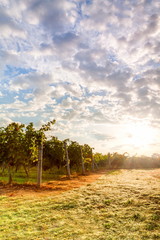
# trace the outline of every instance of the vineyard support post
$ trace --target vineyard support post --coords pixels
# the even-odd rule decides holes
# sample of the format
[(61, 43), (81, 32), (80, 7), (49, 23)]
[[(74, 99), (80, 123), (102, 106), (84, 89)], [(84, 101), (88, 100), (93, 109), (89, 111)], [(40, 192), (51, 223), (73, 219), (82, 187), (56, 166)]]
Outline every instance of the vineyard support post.
[(41, 142), (38, 147), (38, 159), (37, 174), (37, 186), (40, 187), (42, 182), (42, 167), (43, 153), (43, 142)]
[(91, 151), (91, 162), (92, 172), (96, 171), (95, 170), (95, 163), (93, 153), (93, 149), (95, 148), (92, 148)]
[(71, 175), (70, 177), (71, 174), (70, 171), (70, 167), (68, 153), (67, 144), (68, 143), (64, 142), (65, 154), (66, 165), (67, 175), (69, 179), (71, 179)]
[(80, 147), (81, 155), (81, 159), (82, 171), (82, 175), (85, 175), (85, 170), (83, 156), (82, 147)]

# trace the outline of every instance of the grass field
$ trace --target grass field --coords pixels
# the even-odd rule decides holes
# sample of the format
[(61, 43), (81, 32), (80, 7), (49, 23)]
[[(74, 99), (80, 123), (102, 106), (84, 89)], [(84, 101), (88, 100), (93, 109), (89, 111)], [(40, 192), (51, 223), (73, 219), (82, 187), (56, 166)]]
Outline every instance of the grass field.
[(37, 195), (10, 196), (4, 193), (0, 195), (0, 239), (5, 240), (51, 240), (53, 239), (62, 240), (131, 240), (160, 239), (160, 177), (160, 170), (123, 170), (108, 172), (104, 174), (96, 181), (72, 190), (64, 192), (58, 195), (45, 195), (41, 196)]
[[(29, 174), (29, 177), (27, 177), (23, 168), (20, 168), (18, 172), (14, 172), (13, 176), (12, 177), (14, 182), (22, 184), (29, 183), (36, 183), (37, 181), (37, 167), (32, 167)], [(52, 170), (50, 171), (43, 171), (43, 176), (42, 181), (45, 182), (51, 180), (56, 180), (66, 175), (66, 169), (63, 169), (65, 168), (59, 170), (56, 168), (52, 168)], [(3, 181), (4, 183), (8, 183), (8, 172), (6, 169), (5, 172), (2, 174), (0, 174), (0, 181)]]

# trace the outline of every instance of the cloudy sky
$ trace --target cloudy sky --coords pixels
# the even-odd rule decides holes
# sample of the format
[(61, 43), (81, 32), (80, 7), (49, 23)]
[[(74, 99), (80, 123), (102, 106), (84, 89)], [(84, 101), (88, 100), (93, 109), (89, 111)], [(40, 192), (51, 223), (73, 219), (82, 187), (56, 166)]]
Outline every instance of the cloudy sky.
[(13, 121), (27, 124), (32, 121), (37, 127), (53, 119), (57, 120), (52, 133), (62, 139), (69, 138), (82, 144), (86, 143), (95, 148), (95, 150), (103, 153), (114, 152), (149, 155), (156, 152), (160, 154), (160, 15), (160, 0), (56, 0), (0, 0), (0, 112), (0, 125), (4, 126)]

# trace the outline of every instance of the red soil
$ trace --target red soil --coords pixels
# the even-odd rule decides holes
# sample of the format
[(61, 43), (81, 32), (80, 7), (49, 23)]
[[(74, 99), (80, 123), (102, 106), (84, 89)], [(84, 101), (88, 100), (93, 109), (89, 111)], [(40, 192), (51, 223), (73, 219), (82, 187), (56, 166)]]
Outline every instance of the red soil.
[[(39, 188), (34, 184), (15, 184), (15, 183), (11, 186), (0, 183), (0, 195), (3, 195), (11, 197), (17, 197), (15, 196), (21, 197), (25, 197), (29, 198), (36, 197), (40, 197), (52, 195), (57, 195), (65, 191), (72, 190), (70, 189), (78, 188), (83, 185), (86, 185), (95, 181), (101, 176), (106, 173), (111, 171), (107, 170), (104, 170), (106, 171), (99, 171), (95, 173), (91, 173), (85, 176), (80, 175), (76, 176), (72, 176), (70, 180), (64, 177), (59, 180), (50, 181), (42, 184), (41, 188)], [(157, 169), (149, 171), (149, 175), (153, 177), (160, 178), (160, 169)]]
[(76, 176), (72, 176), (70, 180), (64, 177), (59, 180), (50, 181), (42, 184), (40, 189), (35, 185), (37, 184), (17, 184), (15, 183), (11, 185), (4, 184), (0, 183), (0, 195), (4, 195), (12, 197), (20, 196), (22, 197), (26, 196), (31, 197), (39, 197), (51, 195), (56, 195), (62, 193), (62, 192), (70, 190), (74, 188), (78, 188), (83, 185), (86, 185), (97, 180), (100, 176), (106, 173), (106, 171), (98, 171), (98, 172), (83, 176), (81, 175)]

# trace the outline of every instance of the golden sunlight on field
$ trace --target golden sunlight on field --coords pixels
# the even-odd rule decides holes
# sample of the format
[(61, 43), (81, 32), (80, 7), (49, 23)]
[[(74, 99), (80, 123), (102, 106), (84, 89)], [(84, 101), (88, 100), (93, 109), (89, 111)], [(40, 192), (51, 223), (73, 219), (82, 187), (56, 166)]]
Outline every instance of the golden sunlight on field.
[[(73, 239), (80, 240), (109, 240), (113, 239), (118, 240), (149, 240), (160, 239), (160, 178), (160, 169), (123, 169), (102, 172), (98, 175), (86, 176), (80, 176), (80, 178), (74, 178), (70, 180), (64, 179), (51, 182), (40, 189), (33, 188), (27, 189), (27, 186), (22, 186), (22, 189), (11, 188), (13, 195), (9, 194), (9, 189), (5, 188), (0, 191), (0, 210), (1, 214), (0, 223), (0, 239), (7, 240), (36, 240), (52, 239), (59, 240), (69, 240)], [(58, 188), (62, 191), (57, 192)], [(23, 195), (19, 195), (20, 191)]]

